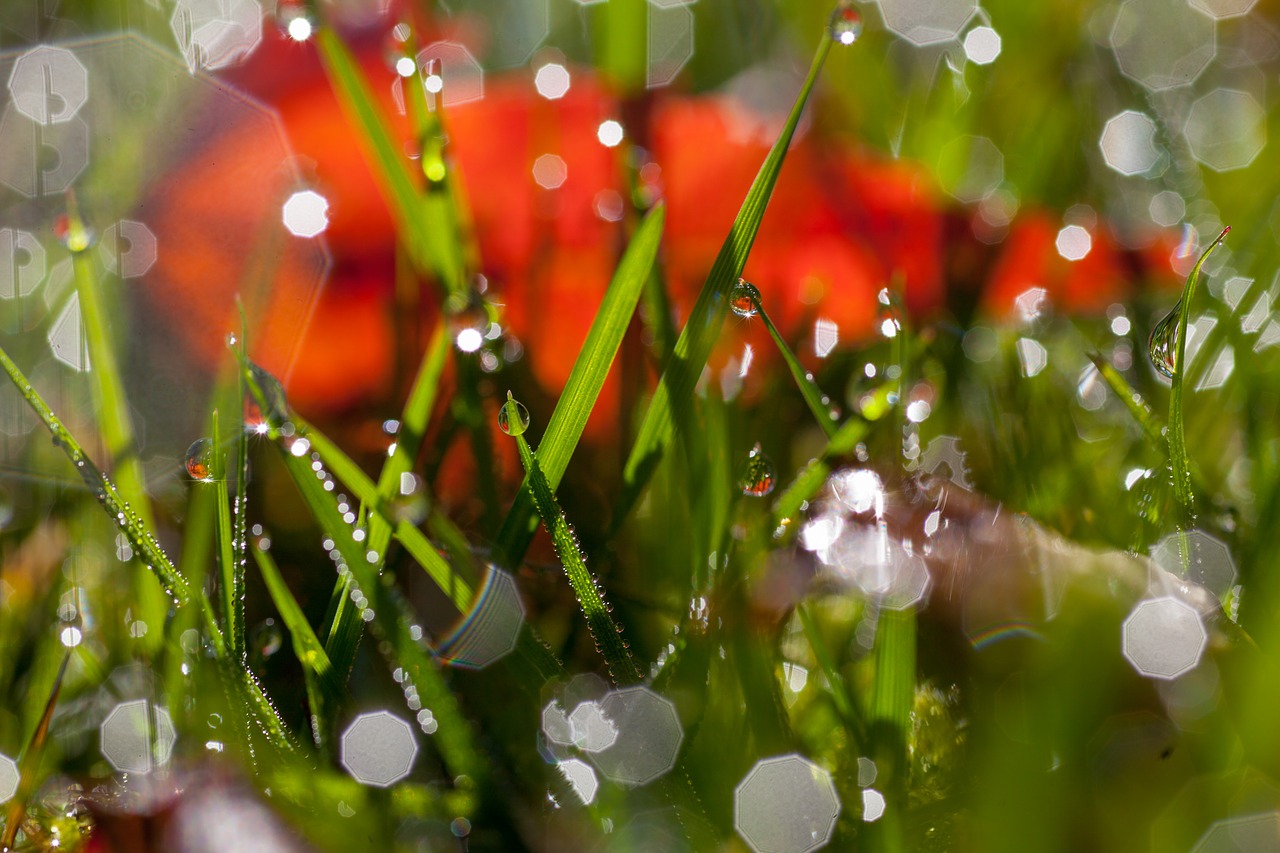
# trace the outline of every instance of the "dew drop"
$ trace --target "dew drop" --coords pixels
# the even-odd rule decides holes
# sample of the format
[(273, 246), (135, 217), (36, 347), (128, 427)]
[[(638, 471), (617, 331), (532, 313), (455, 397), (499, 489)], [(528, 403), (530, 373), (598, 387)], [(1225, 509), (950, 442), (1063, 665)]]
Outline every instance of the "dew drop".
[(1155, 369), (1167, 378), (1172, 379), (1177, 368), (1178, 320), (1181, 307), (1180, 300), (1169, 313), (1157, 323), (1151, 332), (1148, 341), (1148, 354)]
[(736, 315), (746, 318), (753, 317), (758, 313), (760, 305), (760, 292), (754, 285), (744, 279), (740, 278), (734, 286), (730, 296), (730, 306)]
[(507, 400), (499, 411), (498, 422), (500, 429), (505, 433), (512, 436), (522, 435), (527, 429), (530, 423), (530, 416), (525, 406), (514, 399), (509, 391)]
[(863, 20), (859, 12), (851, 5), (845, 3), (837, 7), (833, 12), (829, 21), (829, 31), (832, 38), (837, 44), (846, 45), (851, 45), (860, 37), (863, 31)]
[(55, 218), (52, 227), (53, 235), (69, 250), (76, 253), (84, 251), (92, 244), (94, 235), (83, 222), (66, 214), (61, 214)]
[(275, 654), (282, 647), (283, 639), (281, 629), (274, 619), (268, 618), (254, 629), (252, 637), (252, 647), (260, 659), (264, 660)]
[(762, 451), (758, 442), (750, 452), (739, 480), (739, 488), (745, 496), (758, 497), (765, 497), (773, 491), (776, 481), (775, 469), (770, 459)]
[[(265, 414), (258, 411), (257, 418), (261, 418), (264, 414), (272, 425), (279, 426), (288, 420), (288, 403), (285, 391), (279, 380), (272, 374), (256, 364), (251, 364), (250, 373), (261, 391), (268, 410)], [(256, 403), (251, 397), (246, 403), (247, 407), (252, 403), (256, 409)], [(246, 424), (249, 425), (248, 410), (246, 410)]]
[(200, 482), (213, 482), (212, 470), (214, 446), (210, 438), (205, 437), (198, 439), (190, 445), (186, 452), (184, 463), (185, 469), (192, 478)]

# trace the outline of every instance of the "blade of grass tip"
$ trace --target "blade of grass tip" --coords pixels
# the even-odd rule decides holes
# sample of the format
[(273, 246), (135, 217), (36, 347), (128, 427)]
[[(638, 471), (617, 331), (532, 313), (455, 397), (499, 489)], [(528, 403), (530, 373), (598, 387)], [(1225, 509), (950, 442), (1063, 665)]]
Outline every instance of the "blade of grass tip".
[(764, 161), (740, 209), (666, 365), (625, 465), (623, 489), (615, 509), (612, 525), (615, 532), (626, 519), (674, 435), (676, 416), (686, 423), (696, 385), (724, 322), (730, 291), (740, 276), (759, 229), (766, 207), (805, 105), (831, 47), (831, 36), (824, 31), (807, 76), (780, 135)]
[(19, 762), (19, 777), (18, 786), (8, 806), (4, 831), (0, 839), (0, 850), (8, 851), (12, 849), (25, 814), (27, 803), (35, 788), (44, 746), (71, 654), (69, 649), (64, 655), (51, 689), (42, 714), (27, 743)]
[(378, 100), (365, 79), (354, 57), (332, 26), (318, 27), (315, 39), (317, 49), (338, 101), (352, 123), (361, 129), (359, 137), (369, 163), (387, 200), (400, 235), (418, 271), (436, 273), (446, 287), (452, 282), (442, 274), (428, 250), (435, 242), (426, 218), (418, 187), (394, 134), (377, 105)]
[[(659, 203), (648, 213), (639, 225), (621, 259), (538, 447), (538, 459), (551, 491), (558, 487), (617, 354), (638, 302), (654, 267), (665, 221), (665, 207)], [(538, 523), (530, 485), (530, 477), (526, 475), (525, 481), (498, 534), (495, 550), (503, 566), (511, 569), (520, 563), (532, 539)]]
[(1168, 438), (1169, 456), (1172, 470), (1174, 492), (1183, 512), (1180, 527), (1190, 526), (1194, 518), (1194, 492), (1191, 480), (1190, 459), (1186, 444), (1183, 391), (1183, 378), (1185, 373), (1186, 331), (1190, 315), (1191, 304), (1198, 281), (1201, 268), (1211, 253), (1222, 244), (1230, 230), (1228, 225), (1200, 256), (1187, 278), (1181, 298), (1174, 310), (1176, 326), (1172, 342), (1166, 336), (1169, 317), (1156, 326), (1152, 333), (1149, 347), (1153, 359), (1157, 358), (1157, 349), (1163, 346), (1165, 353), (1171, 343), (1176, 349), (1172, 367)]
[[(68, 244), (72, 249), (72, 267), (93, 380), (91, 384), (97, 411), (99, 428), (114, 478), (121, 495), (147, 527), (153, 528), (154, 524), (140, 459), (138, 455), (130, 411), (116, 353), (115, 343), (107, 325), (107, 312), (93, 257), (88, 250), (91, 241), (79, 212), (74, 193), (67, 194)], [(163, 625), (167, 608), (163, 594), (144, 567), (135, 568), (134, 585), (141, 617), (148, 625)], [(163, 641), (163, 631), (150, 631), (140, 641), (150, 654), (157, 654)]]
[(830, 403), (788, 345), (764, 308), (759, 292), (752, 286), (751, 293), (743, 298), (750, 299), (789, 369), (807, 405), (828, 439), (833, 438), (837, 433), (838, 425)]
[(874, 657), (874, 675), (867, 717), (868, 738), (873, 758), (881, 769), (880, 779), (889, 804), (885, 811), (885, 817), (894, 812), (892, 820), (879, 822), (873, 848), (885, 851), (901, 851), (905, 849), (905, 830), (903, 819), (908, 807), (907, 797), (909, 769), (907, 752), (915, 690), (916, 662), (916, 615), (913, 608), (901, 610), (881, 610), (878, 620)]
[(515, 438), (522, 463), (526, 471), (537, 510), (551, 536), (554, 547), (585, 617), (589, 629), (614, 681), (620, 685), (635, 684), (643, 680), (643, 676), (611, 615), (611, 608), (605, 601), (599, 585), (588, 569), (575, 535), (569, 525), (532, 450), (523, 435), (528, 426), (528, 414), (508, 391), (500, 423), (504, 431)]
[[(450, 348), (450, 343), (445, 320), (442, 316), (437, 322), (422, 358), (420, 366), (401, 414), (394, 450), (383, 465), (376, 488), (379, 505), (390, 504), (402, 490), (401, 486), (405, 475), (410, 473), (418, 456), (430, 416), (436, 402), (440, 380)], [(370, 516), (368, 529), (370, 550), (384, 557), (392, 535), (392, 525), (375, 510)]]
[(215, 438), (212, 454), (211, 473), (216, 500), (216, 543), (218, 551), (220, 597), (223, 629), (229, 653), (237, 660), (246, 655), (243, 606), (244, 586), (243, 566), (235, 560), (234, 535), (226, 473), (225, 456), (222, 450), (218, 411), (214, 409), (211, 418), (211, 433)]
[(312, 732), (315, 744), (323, 749), (329, 743), (331, 734), (328, 729), (330, 714), (346, 694), (345, 686), (336, 673), (324, 648), (282, 576), (268, 550), (255, 543), (251, 550), (269, 594), (289, 632), (295, 655), (302, 667), (311, 710)]

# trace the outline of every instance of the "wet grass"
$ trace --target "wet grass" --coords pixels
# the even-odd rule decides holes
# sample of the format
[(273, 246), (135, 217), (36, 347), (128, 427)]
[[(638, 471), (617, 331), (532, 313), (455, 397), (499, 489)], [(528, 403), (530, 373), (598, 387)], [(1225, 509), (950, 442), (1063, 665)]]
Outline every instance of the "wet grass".
[[(1146, 318), (1157, 300), (1124, 305), (1132, 327), (1044, 314), (1018, 320), (914, 321), (886, 281), (872, 336), (815, 357), (769, 313), (778, 303), (741, 280), (805, 110), (834, 47), (817, 26), (810, 69), (686, 317), (675, 317), (661, 258), (668, 211), (632, 193), (615, 271), (584, 340), (560, 342), (577, 354), (563, 388), (544, 389), (518, 360), (491, 375), (480, 360), (500, 307), (471, 283), (482, 266), (445, 144), (447, 116), (416, 76), (404, 85), (419, 166), (405, 156), (355, 56), (334, 29), (320, 28), (316, 46), (391, 208), (414, 299), (437, 304), (400, 397), (360, 420), (395, 422), (373, 453), (340, 424), (313, 423), (293, 408), (279, 380), (256, 364), (243, 318), (231, 339), (207, 406), (208, 467), (176, 504), (148, 493), (111, 312), (86, 247), (71, 253), (88, 347), (93, 434), (73, 436), (0, 339), (0, 365), (58, 450), (29, 452), (36, 475), (8, 486), (16, 500), (43, 507), (0, 535), (5, 567), (0, 753), (18, 758), (0, 846), (51, 850), (59, 795), (73, 798), (67, 849), (120, 816), (117, 802), (151, 782), (192, 791), (217, 774), (235, 779), (317, 849), (741, 850), (782, 826), (798, 833), (786, 843), (872, 851), (1188, 849), (1218, 821), (1280, 810), (1276, 675), (1280, 482), (1273, 360), (1230, 331), (1215, 339), (1238, 353), (1228, 384), (1201, 390), (1207, 362), (1185, 351), (1202, 267), (1230, 250), (1214, 240), (1190, 271), (1172, 324), (1175, 368), (1168, 391), (1146, 361)], [(1205, 640), (1192, 665), (1167, 680), (1137, 671), (1126, 632), (1138, 601), (1167, 596), (1186, 602)], [(1176, 577), (1193, 569), (1184, 536), (1180, 566), (1153, 567), (1144, 557), (1163, 536), (1196, 529), (1221, 540), (1239, 576), (1219, 598)], [(122, 770), (104, 753), (106, 712), (126, 698), (171, 715), (177, 736), (168, 755), (150, 727), (139, 735), (151, 774)], [(748, 392), (728, 391), (717, 347), (760, 325), (770, 346)], [(793, 755), (812, 763), (769, 797), (777, 813), (742, 813), (739, 799), (758, 762)], [(390, 711), (400, 737), (365, 751), (398, 771), (368, 774), (351, 726)], [(928, 565), (928, 596), (907, 602), (865, 568)], [(583, 437), (627, 364), (620, 411), (607, 440)], [(594, 720), (601, 706), (643, 695), (655, 717)], [(670, 750), (657, 775), (636, 769)], [(124, 810), (141, 822), (153, 817), (146, 803)], [(85, 488), (41, 491), (55, 477)], [(90, 567), (64, 570), (63, 552)], [(821, 814), (828, 790), (840, 807)], [(1154, 412), (1168, 395), (1168, 424)]]

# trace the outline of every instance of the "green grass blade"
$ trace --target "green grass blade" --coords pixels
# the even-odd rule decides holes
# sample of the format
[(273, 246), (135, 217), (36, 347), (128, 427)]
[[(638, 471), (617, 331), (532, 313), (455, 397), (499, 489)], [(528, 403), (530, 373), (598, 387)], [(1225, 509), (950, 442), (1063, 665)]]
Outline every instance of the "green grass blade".
[(851, 737), (859, 744), (865, 743), (865, 721), (853, 694), (839, 670), (808, 603), (801, 603), (795, 610), (815, 658), (827, 682), (826, 686), (834, 704)]
[[(665, 208), (659, 204), (642, 220), (620, 262), (538, 447), (538, 460), (550, 489), (557, 489), (612, 365), (641, 295), (647, 285), (656, 259), (665, 220)], [(526, 479), (497, 537), (496, 551), (505, 566), (512, 567), (520, 562), (536, 530), (537, 520), (529, 475)]]
[[(390, 504), (398, 494), (403, 476), (411, 471), (418, 456), (429, 419), (437, 398), (439, 383), (450, 349), (446, 323), (443, 316), (437, 323), (422, 359), (420, 367), (401, 415), (395, 450), (383, 465), (376, 488), (379, 505)], [(392, 535), (392, 525), (381, 514), (373, 512), (369, 521), (370, 550), (384, 556)]]
[(801, 510), (802, 505), (816, 494), (825, 483), (831, 472), (832, 460), (851, 453), (858, 443), (865, 438), (872, 424), (860, 417), (854, 417), (842, 425), (830, 439), (822, 454), (803, 468), (775, 501), (772, 513), (774, 529), (790, 525)]
[(742, 272), (760, 226), (766, 207), (805, 105), (832, 45), (830, 36), (824, 31), (807, 76), (778, 140), (768, 154), (747, 195), (676, 344), (674, 353), (667, 363), (625, 465), (623, 491), (614, 512), (613, 527), (619, 527), (631, 510), (673, 437), (677, 417), (686, 422), (695, 387), (723, 325), (730, 292)]
[[(421, 644), (421, 637), (413, 637), (414, 619), (390, 585), (384, 585), (364, 544), (355, 538), (353, 527), (343, 520), (334, 495), (324, 489), (313, 468), (310, 454), (297, 455), (289, 446), (276, 444), (287, 469), (319, 527), (332, 543), (331, 552), (337, 554), (340, 577), (346, 578), (354, 593), (364, 597), (358, 610), (350, 611), (371, 627), (379, 641), (380, 651), (389, 648), (388, 660), (404, 670), (406, 681), (401, 681), (402, 687), (413, 687), (422, 703), (431, 709), (440, 725), (435, 741), (452, 776), (467, 775), (480, 780), (488, 774), (480, 759), (470, 726), (444, 682), (439, 666)], [(354, 645), (335, 651), (330, 647), (332, 665), (341, 673), (349, 671), (354, 655)], [(301, 434), (289, 443), (312, 440)]]
[(284, 581), (269, 551), (254, 544), (252, 553), (268, 591), (290, 635), (295, 655), (302, 666), (311, 712), (312, 733), (315, 744), (323, 749), (330, 741), (329, 722), (333, 711), (346, 693), (345, 687), (332, 664), (324, 647), (312, 629), (296, 599)]
[(1099, 354), (1091, 352), (1088, 356), (1106, 383), (1121, 401), (1141, 428), (1145, 437), (1154, 447), (1167, 447), (1164, 427), (1157, 416), (1119, 372)]
[(833, 439), (838, 430), (838, 426), (832, 414), (830, 400), (824, 402), (824, 395), (788, 345), (766, 311), (760, 299), (753, 297), (759, 314), (775, 344), (787, 365), (799, 389), (804, 400), (828, 439)]
[(516, 440), (522, 463), (526, 470), (536, 507), (552, 539), (555, 549), (582, 610), (588, 626), (615, 682), (621, 685), (637, 683), (643, 680), (643, 675), (631, 655), (598, 584), (589, 571), (577, 541), (532, 450), (523, 436), (527, 418), (520, 415), (518, 405), (509, 392), (503, 409), (509, 432)]
[[(425, 535), (405, 519), (397, 520), (392, 506), (380, 499), (376, 484), (339, 448), (322, 433), (299, 418), (293, 418), (300, 436), (305, 436), (326, 467), (352, 492), (354, 498), (391, 525), (393, 535), (413, 558), (417, 560), (436, 585), (448, 595), (460, 612), (466, 612), (473, 597), (476, 578), (461, 578), (455, 569), (446, 562)], [(304, 470), (311, 471), (308, 462)]]
[[(153, 573), (170, 596), (180, 605), (192, 601), (193, 594), (186, 580), (179, 573), (152, 533), (150, 528), (125, 498), (120, 488), (97, 467), (63, 425), (4, 349), (0, 346), (0, 365), (51, 434), (55, 444), (61, 448), (89, 489), (127, 538), (134, 552)], [(217, 631), (211, 608), (208, 613), (210, 628)]]
[(876, 781), (882, 785), (888, 802), (884, 818), (879, 824), (870, 849), (895, 852), (905, 850), (905, 825), (903, 820), (908, 808), (909, 769), (908, 746), (911, 731), (916, 679), (916, 615), (913, 608), (902, 610), (885, 610), (880, 612), (875, 643), (874, 660), (875, 670), (868, 710), (868, 733), (873, 758), (882, 771)]
[(1210, 245), (1199, 258), (1187, 278), (1177, 311), (1176, 351), (1170, 400), (1168, 440), (1170, 462), (1173, 474), (1174, 493), (1181, 507), (1184, 525), (1190, 525), (1194, 516), (1194, 491), (1191, 478), (1191, 465), (1186, 443), (1183, 392), (1183, 378), (1186, 372), (1185, 352), (1186, 348), (1186, 330), (1190, 316), (1191, 304), (1198, 281), (1201, 268), (1211, 253), (1221, 245), (1230, 230), (1228, 226)]
[(56, 675), (42, 714), (27, 743), (19, 762), (19, 785), (9, 803), (3, 834), (0, 838), (0, 850), (8, 851), (13, 849), (17, 834), (22, 824), (29, 798), (35, 790), (43, 750), (71, 653), (66, 651)]
[(198, 606), (207, 633), (218, 657), (227, 669), (226, 677), (256, 716), (259, 725), (276, 749), (293, 751), (295, 747), (275, 708), (242, 661), (226, 662), (226, 643), (209, 600), (202, 590), (194, 589), (177, 570), (149, 528), (124, 499), (115, 483), (94, 464), (22, 373), (4, 349), (0, 346), (0, 365), (62, 449), (92, 493), (125, 536), (135, 554), (152, 572), (176, 604)]
[(225, 458), (221, 448), (221, 436), (218, 412), (215, 408), (211, 418), (211, 432), (214, 442), (211, 474), (215, 493), (216, 525), (216, 543), (218, 551), (220, 601), (223, 630), (229, 652), (236, 659), (241, 659), (246, 654), (244, 615), (244, 566), (236, 560), (232, 516), (226, 474)]
[(318, 29), (314, 40), (340, 105), (360, 131), (366, 155), (390, 207), (397, 228), (416, 267), (423, 272), (435, 272), (446, 286), (455, 286), (456, 276), (446, 276), (440, 266), (440, 255), (428, 251), (440, 238), (433, 238), (419, 191), (419, 182), (414, 178), (400, 145), (377, 105), (378, 100), (365, 79), (353, 55), (332, 27), (325, 26)]
[[(98, 424), (114, 480), (123, 498), (148, 528), (154, 525), (141, 462), (138, 454), (129, 405), (117, 357), (115, 340), (108, 327), (108, 316), (100, 281), (96, 273), (95, 260), (89, 251), (73, 251), (72, 268), (91, 368), (92, 386), (98, 417)], [(135, 571), (134, 583), (139, 608), (148, 624), (163, 625), (166, 608), (163, 594), (144, 568), (138, 566)], [(73, 195), (68, 195), (69, 230), (84, 232), (85, 226), (80, 219)], [(140, 640), (151, 654), (157, 653), (163, 641), (163, 632), (150, 632)]]

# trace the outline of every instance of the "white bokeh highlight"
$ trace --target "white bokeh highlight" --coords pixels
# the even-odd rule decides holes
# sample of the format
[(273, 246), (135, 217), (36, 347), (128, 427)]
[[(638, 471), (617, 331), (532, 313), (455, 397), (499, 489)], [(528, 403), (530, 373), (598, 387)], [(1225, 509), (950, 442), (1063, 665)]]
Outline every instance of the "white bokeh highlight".
[(821, 848), (829, 841), (840, 811), (840, 802), (833, 782), (827, 771), (797, 754), (760, 760), (736, 787), (734, 799), (734, 827), (755, 853), (804, 853)]
[(323, 196), (312, 190), (303, 190), (292, 194), (282, 207), (282, 219), (285, 226), (293, 235), (305, 238), (313, 238), (324, 232), (328, 226), (328, 217), (329, 203)]
[(340, 761), (350, 775), (361, 783), (376, 787), (387, 787), (410, 775), (417, 754), (418, 746), (410, 723), (386, 711), (361, 714), (345, 730), (340, 739)]
[(1209, 638), (1199, 613), (1190, 605), (1172, 596), (1141, 600), (1122, 624), (1122, 650), (1125, 657), (1138, 672), (1145, 676), (1163, 679), (1173, 679), (1193, 669), (1199, 662)]

